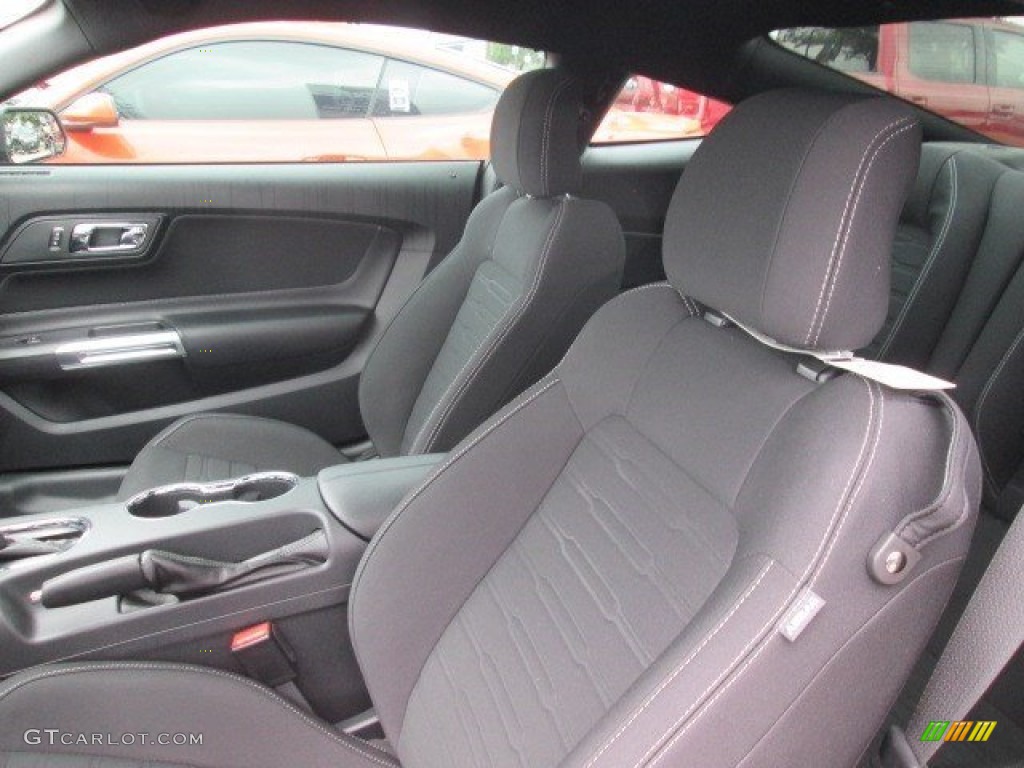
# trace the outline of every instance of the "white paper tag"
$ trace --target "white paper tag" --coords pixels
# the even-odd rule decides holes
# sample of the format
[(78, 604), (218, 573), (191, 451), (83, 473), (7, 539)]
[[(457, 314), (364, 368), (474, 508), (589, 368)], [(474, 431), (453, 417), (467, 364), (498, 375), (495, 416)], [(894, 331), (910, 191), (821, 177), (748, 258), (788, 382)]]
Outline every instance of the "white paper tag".
[(823, 361), (834, 367), (843, 369), (883, 384), (893, 389), (926, 391), (943, 390), (955, 388), (955, 384), (904, 366), (853, 357), (845, 360), (833, 359)]
[(806, 590), (796, 601), (779, 623), (778, 630), (789, 642), (795, 642), (804, 630), (816, 616), (825, 604), (824, 600), (811, 590)]
[(815, 352), (785, 345), (738, 322), (727, 315), (729, 321), (766, 346), (785, 352), (813, 357), (830, 366), (850, 372), (898, 390), (923, 391), (935, 391), (955, 388), (955, 384), (904, 366), (858, 358), (850, 352), (840, 351), (829, 351)]
[(408, 81), (401, 79), (389, 79), (388, 85), (389, 101), (389, 108), (391, 112), (407, 113), (411, 112), (410, 89)]

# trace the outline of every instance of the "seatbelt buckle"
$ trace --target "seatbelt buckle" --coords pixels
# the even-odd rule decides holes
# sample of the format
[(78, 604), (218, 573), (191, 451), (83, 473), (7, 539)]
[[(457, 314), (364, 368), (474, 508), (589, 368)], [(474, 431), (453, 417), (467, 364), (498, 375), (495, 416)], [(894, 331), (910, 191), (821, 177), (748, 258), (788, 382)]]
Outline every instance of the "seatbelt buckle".
[(232, 654), (249, 676), (273, 688), (277, 688), (293, 681), (297, 676), (295, 653), (278, 633), (271, 622), (264, 622), (239, 631), (233, 635), (230, 648)]
[(892, 726), (887, 732), (881, 744), (879, 751), (879, 758), (877, 765), (881, 768), (926, 768), (919, 761), (913, 751), (903, 729), (898, 726)]

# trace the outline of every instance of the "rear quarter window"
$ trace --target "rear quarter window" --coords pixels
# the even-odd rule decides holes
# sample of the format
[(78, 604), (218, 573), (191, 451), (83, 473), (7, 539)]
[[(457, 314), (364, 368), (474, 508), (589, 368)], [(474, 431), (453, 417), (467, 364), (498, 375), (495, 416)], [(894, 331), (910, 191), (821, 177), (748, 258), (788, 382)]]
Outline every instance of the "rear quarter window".
[(1024, 147), (1024, 18), (981, 18), (907, 22), (852, 28), (803, 27), (775, 30), (769, 39), (790, 52), (850, 76), (960, 124), (997, 142)]

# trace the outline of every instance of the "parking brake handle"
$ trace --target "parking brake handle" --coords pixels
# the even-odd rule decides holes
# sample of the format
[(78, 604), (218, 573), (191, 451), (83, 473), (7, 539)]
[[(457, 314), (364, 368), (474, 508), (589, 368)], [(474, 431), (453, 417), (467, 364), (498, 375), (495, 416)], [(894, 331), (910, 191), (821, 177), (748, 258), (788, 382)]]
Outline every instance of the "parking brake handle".
[(147, 589), (163, 594), (185, 598), (201, 596), (291, 573), (326, 562), (329, 550), (327, 538), (323, 530), (318, 530), (309, 535), (286, 545), (239, 562), (221, 561), (184, 555), (160, 550), (150, 550), (77, 569), (44, 581), (37, 599), (47, 608), (63, 607)]

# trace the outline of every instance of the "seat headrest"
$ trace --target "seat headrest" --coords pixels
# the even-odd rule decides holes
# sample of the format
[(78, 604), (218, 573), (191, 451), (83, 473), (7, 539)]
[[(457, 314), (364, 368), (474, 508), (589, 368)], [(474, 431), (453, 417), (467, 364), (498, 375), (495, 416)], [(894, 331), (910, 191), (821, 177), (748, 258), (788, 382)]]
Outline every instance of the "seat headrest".
[(575, 192), (579, 187), (581, 177), (579, 131), (582, 112), (581, 89), (577, 80), (559, 70), (543, 69), (524, 74), (512, 82), (503, 93), (495, 109), (491, 132), (492, 165), (499, 179), (522, 193), (535, 197), (550, 197)]
[(788, 346), (811, 350), (856, 350), (869, 344), (884, 323), (889, 299), (890, 259), (899, 213), (915, 177), (920, 155), (920, 127), (910, 109), (891, 98), (855, 97), (799, 90), (784, 90), (762, 93), (739, 104), (699, 147), (686, 168), (670, 204), (664, 234), (663, 253), (666, 275), (679, 291)]

